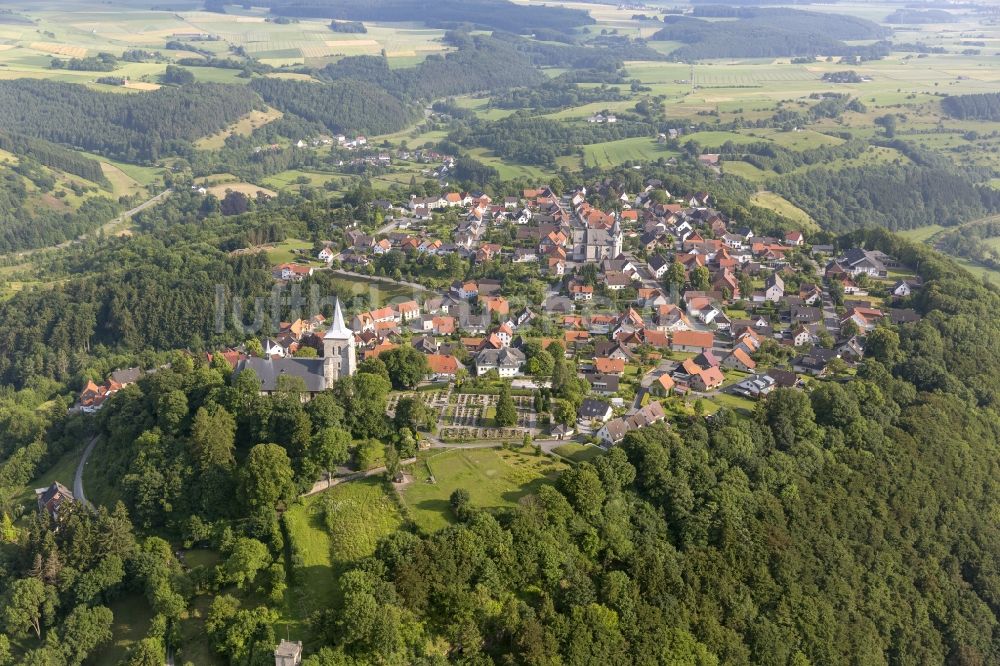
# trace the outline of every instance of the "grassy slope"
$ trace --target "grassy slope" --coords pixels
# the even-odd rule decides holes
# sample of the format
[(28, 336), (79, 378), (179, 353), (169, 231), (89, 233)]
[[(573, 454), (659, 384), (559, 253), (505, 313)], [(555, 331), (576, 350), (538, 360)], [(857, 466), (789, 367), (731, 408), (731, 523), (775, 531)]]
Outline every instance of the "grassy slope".
[[(394, 501), (386, 492), (381, 480), (375, 478), (343, 484), (305, 499), (288, 510), (285, 515), (291, 550), (301, 555), (301, 560), (294, 562), (282, 622), (291, 633), (301, 635), (305, 630), (304, 622), (313, 611), (334, 605), (339, 594), (336, 577), (358, 559), (373, 554), (378, 540), (401, 527), (402, 518)], [(324, 520), (324, 510), (332, 511), (330, 520)]]
[[(415, 479), (402, 493), (403, 502), (407, 506), (416, 525), (423, 530), (432, 531), (448, 525), (453, 520), (449, 508), (449, 497), (455, 489), (464, 488), (469, 492), (473, 506), (484, 508), (496, 508), (513, 505), (522, 497), (533, 492), (541, 485), (549, 482), (555, 473), (566, 467), (550, 458), (497, 449), (459, 449), (425, 455), (414, 470)], [(428, 482), (429, 474), (433, 475), (435, 483)]]

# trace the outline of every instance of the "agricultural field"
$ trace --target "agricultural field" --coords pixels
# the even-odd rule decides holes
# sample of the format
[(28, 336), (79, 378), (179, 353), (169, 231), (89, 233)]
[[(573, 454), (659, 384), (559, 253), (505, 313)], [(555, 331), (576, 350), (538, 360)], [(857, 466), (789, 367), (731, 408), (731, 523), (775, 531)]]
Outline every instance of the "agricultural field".
[(280, 172), (262, 179), (262, 183), (275, 190), (295, 189), (302, 185), (306, 185), (314, 187), (321, 187), (331, 180), (348, 178), (348, 176), (329, 172), (322, 172), (300, 169)]
[[(159, 50), (161, 55), (155, 62), (123, 63), (115, 73), (137, 81), (154, 83), (169, 61), (186, 57), (200, 57), (199, 50), (224, 57), (239, 48), (262, 62), (276, 67), (307, 64), (319, 67), (345, 56), (385, 54), (395, 65), (411, 65), (430, 54), (448, 51), (442, 41), (443, 31), (414, 25), (368, 23), (368, 34), (343, 34), (330, 31), (327, 19), (303, 19), (282, 24), (272, 21), (265, 8), (244, 9), (233, 5), (223, 14), (200, 11), (159, 11), (142, 8), (117, 7), (112, 10), (95, 2), (91, 7), (45, 6), (27, 13), (28, 22), (0, 24), (0, 78), (32, 77), (84, 83), (95, 78), (95, 73), (48, 69), (51, 57), (80, 58), (106, 52), (118, 55), (129, 49)], [(238, 71), (205, 67), (195, 72), (199, 80), (237, 82)], [(168, 41), (190, 42), (192, 50), (164, 49)]]
[(422, 530), (431, 531), (447, 526), (453, 521), (448, 499), (456, 489), (463, 488), (470, 493), (472, 505), (477, 508), (491, 509), (514, 505), (521, 497), (533, 492), (541, 485), (550, 482), (566, 465), (546, 456), (537, 456), (532, 453), (489, 448), (485, 449), (456, 449), (440, 452), (432, 451), (421, 454), (413, 469), (413, 481), (401, 491), (402, 501), (415, 524)]

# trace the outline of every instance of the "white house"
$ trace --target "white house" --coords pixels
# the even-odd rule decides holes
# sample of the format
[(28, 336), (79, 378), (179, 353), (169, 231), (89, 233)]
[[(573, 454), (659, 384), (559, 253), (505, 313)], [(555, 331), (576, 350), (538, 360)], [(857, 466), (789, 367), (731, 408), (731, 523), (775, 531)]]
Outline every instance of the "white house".
[(515, 348), (506, 347), (499, 349), (485, 349), (479, 352), (475, 359), (476, 372), (477, 376), (483, 375), (495, 369), (501, 377), (514, 377), (521, 374), (521, 367), (525, 361), (524, 353)]

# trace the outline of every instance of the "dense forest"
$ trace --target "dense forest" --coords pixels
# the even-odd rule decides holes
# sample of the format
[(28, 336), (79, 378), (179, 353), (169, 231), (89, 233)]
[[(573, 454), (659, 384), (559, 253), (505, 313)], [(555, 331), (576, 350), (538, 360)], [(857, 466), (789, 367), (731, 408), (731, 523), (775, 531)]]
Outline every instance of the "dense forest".
[(404, 100), (422, 99), (427, 100), (447, 96), (536, 84), (545, 79), (527, 56), (500, 40), (485, 36), (476, 36), (465, 39), (458, 50), (441, 56), (431, 55), (419, 64), (411, 68), (391, 69), (386, 58), (374, 56), (361, 56), (344, 58), (323, 68), (319, 73), (321, 77), (331, 80), (352, 79), (375, 85)]
[(0, 130), (62, 144), (130, 162), (150, 162), (166, 155), (182, 152), (196, 139), (222, 129), (260, 104), (259, 98), (245, 86), (214, 84), (197, 84), (166, 88), (140, 95), (126, 95), (96, 92), (80, 85), (25, 79), (0, 82)]
[(516, 5), (508, 0), (440, 0), (430, 3), (416, 3), (405, 0), (332, 0), (325, 2), (310, 0), (274, 0), (270, 5), (272, 13), (284, 16), (315, 17), (357, 21), (420, 22), (435, 27), (450, 27), (465, 25), (523, 33), (539, 28), (548, 28), (561, 31), (569, 28), (591, 24), (595, 22), (585, 11), (552, 6)]
[(893, 230), (902, 230), (924, 225), (931, 221), (946, 226), (955, 225), (997, 210), (997, 197), (987, 190), (978, 188), (965, 176), (946, 168), (911, 165), (884, 165), (835, 169), (821, 167), (773, 180), (767, 186), (810, 214), (825, 230), (840, 231), (860, 226), (875, 226)]
[(869, 57), (887, 55), (889, 48), (880, 42), (869, 46), (850, 46), (846, 41), (882, 39), (888, 35), (887, 31), (874, 23), (860, 18), (787, 9), (740, 9), (741, 16), (733, 20), (709, 21), (691, 17), (672, 15), (665, 16), (667, 26), (652, 36), (652, 40), (677, 41), (686, 44), (671, 53), (672, 58), (684, 60), (731, 57), (762, 57), (832, 55)]
[(1000, 120), (1000, 93), (984, 93), (980, 94), (959, 95), (949, 96), (942, 100), (942, 108), (948, 115), (959, 119), (990, 120), (995, 121)]
[(420, 116), (419, 109), (412, 105), (408, 105), (383, 90), (355, 80), (348, 79), (326, 84), (268, 78), (256, 78), (249, 86), (271, 105), (283, 111), (292, 113), (309, 121), (320, 123), (333, 132), (351, 133), (382, 134), (395, 132), (415, 122)]

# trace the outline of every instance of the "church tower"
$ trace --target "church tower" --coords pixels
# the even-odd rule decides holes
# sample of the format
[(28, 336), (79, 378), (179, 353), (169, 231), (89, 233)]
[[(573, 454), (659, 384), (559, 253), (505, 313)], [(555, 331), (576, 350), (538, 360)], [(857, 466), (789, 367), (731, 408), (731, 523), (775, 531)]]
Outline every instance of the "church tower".
[(354, 333), (345, 326), (339, 298), (336, 302), (333, 323), (324, 335), (323, 342), (323, 349), (324, 375), (326, 388), (330, 388), (334, 382), (343, 377), (354, 375), (356, 368), (356, 346)]

